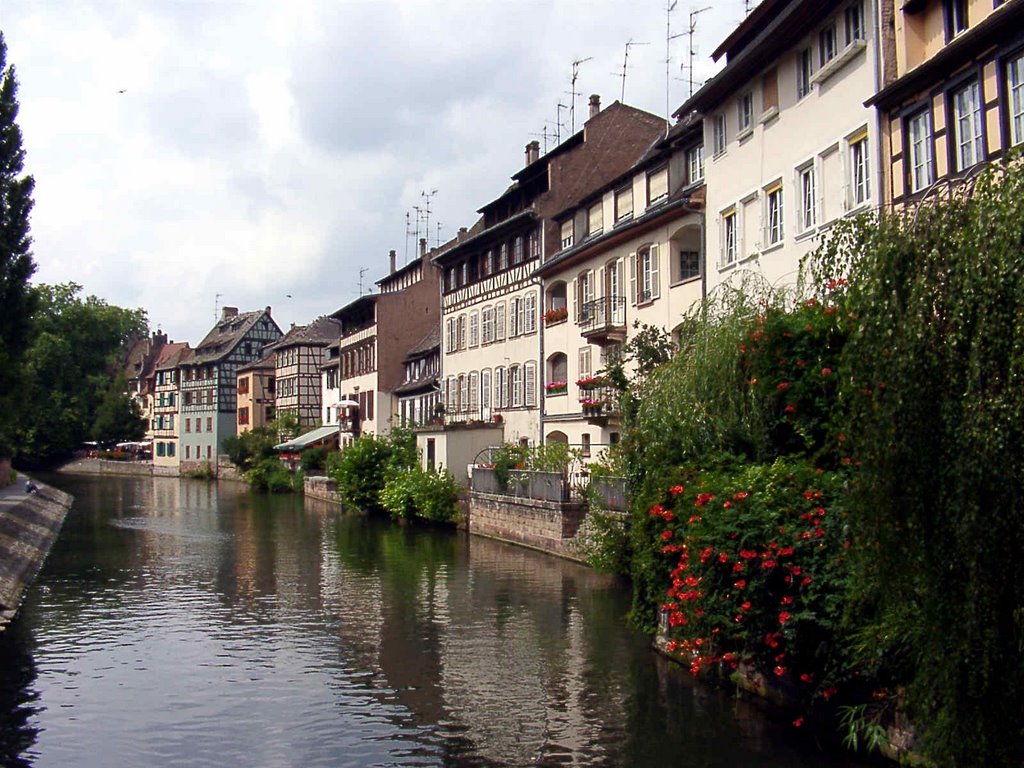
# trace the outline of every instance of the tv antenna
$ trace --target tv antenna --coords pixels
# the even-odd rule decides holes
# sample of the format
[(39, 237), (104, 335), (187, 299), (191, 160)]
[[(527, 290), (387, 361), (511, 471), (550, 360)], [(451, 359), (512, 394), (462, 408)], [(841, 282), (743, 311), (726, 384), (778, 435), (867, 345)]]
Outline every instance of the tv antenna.
[(548, 122), (546, 120), (541, 132), (533, 132), (528, 135), (542, 138), (543, 144), (543, 153), (547, 155), (548, 149), (548, 141), (550, 134), (548, 128)]
[(428, 239), (428, 247), (429, 245), (430, 227), (431, 199), (437, 194), (438, 190), (433, 188), (431, 191), (421, 191), (421, 197), (424, 201), (423, 211), (424, 215), (424, 228), (425, 234)]
[(560, 142), (560, 131), (564, 126), (564, 122), (562, 116), (562, 110), (568, 109), (568, 106), (559, 101), (556, 106), (556, 120), (555, 124), (556, 128), (556, 147)]
[(666, 107), (665, 111), (666, 131), (666, 136), (670, 128), (670, 118), (671, 114), (670, 97), (670, 90), (671, 76), (670, 72), (671, 58), (671, 41), (684, 35), (681, 33), (673, 35), (671, 31), (671, 17), (677, 6), (679, 0), (672, 0), (671, 3), (666, 2), (666, 35), (665, 39), (666, 45), (665, 72), (665, 103)]
[(620, 101), (625, 104), (625, 86), (630, 48), (633, 46), (638, 46), (647, 45), (650, 43), (644, 42), (636, 42), (631, 39), (625, 44), (625, 51), (621, 75), (619, 75), (621, 79), (621, 92)]
[(358, 286), (359, 296), (362, 297), (363, 287), (363, 280), (368, 268), (362, 267), (359, 270)]
[(581, 64), (591, 60), (594, 57), (587, 57), (573, 60), (572, 65), (571, 88), (570, 92), (571, 100), (570, 113), (571, 133), (575, 134), (575, 108), (576, 98), (579, 94), (576, 90), (576, 84), (579, 72), (579, 68)]
[[(691, 10), (689, 14), (689, 24), (688, 31), (685, 33), (688, 37), (688, 55), (689, 59), (688, 70), (688, 76), (689, 94), (688, 98), (693, 96), (694, 84), (694, 61), (696, 54), (696, 49), (694, 43), (694, 37), (697, 26), (697, 16), (702, 13), (712, 9), (709, 6), (695, 10)], [(749, 14), (749, 0), (747, 1), (747, 11)]]
[(214, 320), (215, 322), (219, 321), (220, 315), (220, 300), (224, 294), (221, 293), (215, 293), (215, 303)]
[(415, 234), (411, 225), (410, 213), (408, 210), (405, 214), (405, 242), (404, 263), (408, 263), (409, 259), (408, 252), (410, 234), (411, 235)]

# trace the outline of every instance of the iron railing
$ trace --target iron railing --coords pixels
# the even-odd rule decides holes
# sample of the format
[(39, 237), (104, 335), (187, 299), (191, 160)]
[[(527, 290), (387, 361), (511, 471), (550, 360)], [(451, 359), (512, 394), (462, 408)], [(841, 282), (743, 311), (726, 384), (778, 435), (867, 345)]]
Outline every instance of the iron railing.
[(625, 324), (625, 314), (626, 302), (624, 297), (604, 297), (591, 301), (585, 302), (580, 309), (579, 324), (582, 332), (595, 331), (613, 328), (623, 328)]

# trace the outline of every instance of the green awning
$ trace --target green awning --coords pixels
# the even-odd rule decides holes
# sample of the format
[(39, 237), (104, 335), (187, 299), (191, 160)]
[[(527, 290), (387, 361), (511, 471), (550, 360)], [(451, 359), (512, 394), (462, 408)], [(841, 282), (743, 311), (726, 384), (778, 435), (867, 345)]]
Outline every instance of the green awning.
[(291, 440), (274, 446), (275, 450), (284, 452), (299, 451), (314, 444), (322, 441), (328, 437), (338, 434), (339, 430), (339, 425), (320, 427)]

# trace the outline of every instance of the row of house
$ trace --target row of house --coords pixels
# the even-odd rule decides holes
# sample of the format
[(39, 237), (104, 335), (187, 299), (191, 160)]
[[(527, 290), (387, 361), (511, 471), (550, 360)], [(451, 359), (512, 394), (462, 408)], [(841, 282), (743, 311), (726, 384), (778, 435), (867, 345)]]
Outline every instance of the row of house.
[[(296, 414), (302, 429), (284, 446), (295, 450), (322, 441), (343, 447), (361, 432), (383, 434), (399, 422), (416, 426), (424, 465), (445, 466), (461, 478), (480, 451), (501, 442), (566, 442), (592, 457), (619, 439), (618, 407), (601, 372), (639, 326), (656, 326), (678, 336), (683, 313), (724, 284), (754, 278), (777, 288), (795, 285), (801, 260), (837, 220), (867, 211), (911, 205), (939, 186), (958, 183), (1024, 141), (1024, 0), (763, 0), (712, 54), (724, 67), (673, 113), (674, 123), (617, 101), (604, 109), (594, 95), (584, 128), (542, 156), (537, 141), (527, 145), (523, 163), (500, 195), (480, 207), (478, 220), (451, 240), (398, 268), (392, 250), (388, 272), (372, 293), (303, 328), (257, 340), (263, 345), (219, 362), (227, 347), (258, 339), (213, 330), (196, 350), (168, 351), (164, 372), (177, 371), (178, 381), (154, 385), (154, 418), (164, 429), (153, 428), (158, 462), (162, 438), (177, 461), (211, 458), (224, 434), (260, 425), (285, 409)], [(171, 407), (178, 407), (178, 421), (165, 419)]]

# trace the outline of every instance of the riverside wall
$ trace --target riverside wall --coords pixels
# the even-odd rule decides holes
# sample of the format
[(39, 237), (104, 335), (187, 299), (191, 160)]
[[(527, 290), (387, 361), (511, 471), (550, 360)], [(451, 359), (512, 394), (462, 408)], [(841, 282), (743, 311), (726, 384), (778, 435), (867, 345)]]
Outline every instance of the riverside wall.
[(27, 493), (20, 481), (17, 485), (6, 488), (0, 496), (0, 632), (4, 629), (16, 614), (26, 590), (36, 578), (73, 502), (72, 496), (41, 483), (35, 483), (36, 490)]

